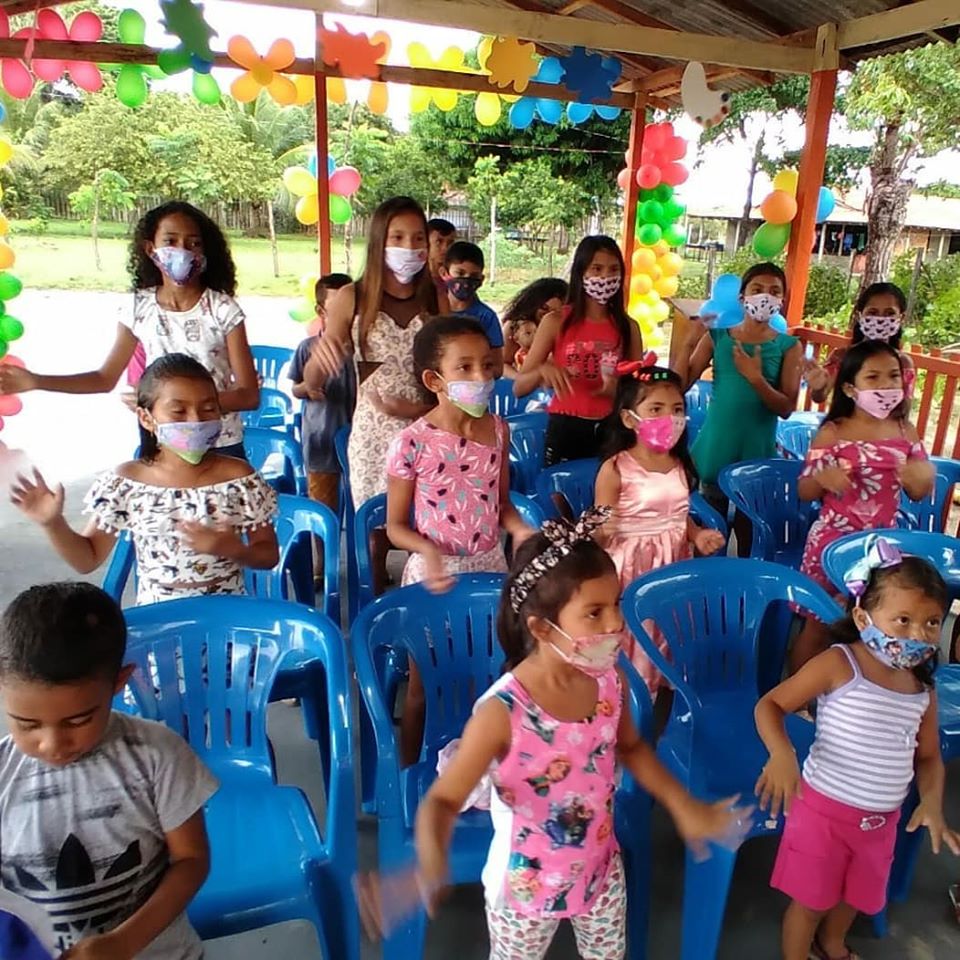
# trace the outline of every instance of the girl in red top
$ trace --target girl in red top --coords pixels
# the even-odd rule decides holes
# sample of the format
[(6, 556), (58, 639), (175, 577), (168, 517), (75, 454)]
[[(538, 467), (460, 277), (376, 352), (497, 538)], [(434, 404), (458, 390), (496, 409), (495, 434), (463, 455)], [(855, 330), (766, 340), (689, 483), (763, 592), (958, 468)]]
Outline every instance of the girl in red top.
[(548, 466), (567, 460), (600, 456), (600, 422), (611, 413), (617, 385), (615, 369), (620, 360), (638, 360), (643, 353), (639, 328), (626, 313), (622, 283), (625, 271), (622, 253), (614, 240), (606, 236), (588, 236), (580, 242), (574, 257), (567, 303), (562, 310), (552, 312), (543, 318), (522, 369), (515, 380), (514, 391), (519, 398), (542, 386), (555, 391), (548, 408), (549, 419), (545, 443), (545, 462)]

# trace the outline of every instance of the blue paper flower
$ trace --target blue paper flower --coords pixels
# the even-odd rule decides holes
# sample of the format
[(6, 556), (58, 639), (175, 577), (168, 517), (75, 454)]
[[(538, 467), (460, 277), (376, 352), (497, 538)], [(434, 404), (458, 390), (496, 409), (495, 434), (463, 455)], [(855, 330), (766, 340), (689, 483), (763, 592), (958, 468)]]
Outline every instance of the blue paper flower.
[[(557, 124), (562, 117), (563, 107), (561, 102), (546, 98), (522, 97), (511, 108), (509, 115), (510, 124), (516, 129), (527, 129), (536, 117), (549, 124)], [(554, 57), (547, 57), (541, 61), (537, 75), (533, 78), (533, 82), (558, 85), (564, 74), (564, 70), (559, 60)]]
[(570, 54), (559, 61), (565, 72), (564, 84), (569, 91), (577, 95), (579, 100), (585, 103), (605, 99), (611, 95), (613, 85), (619, 80), (622, 68), (620, 62), (614, 58), (588, 53), (584, 47), (578, 46), (572, 49)]

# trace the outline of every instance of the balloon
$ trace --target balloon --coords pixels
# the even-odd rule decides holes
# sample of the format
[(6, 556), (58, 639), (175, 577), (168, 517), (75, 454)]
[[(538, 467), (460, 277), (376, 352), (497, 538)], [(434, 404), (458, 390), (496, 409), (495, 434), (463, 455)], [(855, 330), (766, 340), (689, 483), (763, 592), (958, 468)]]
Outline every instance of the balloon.
[(644, 202), (651, 200), (659, 200), (658, 192), (659, 188), (651, 189), (644, 189), (639, 190), (638, 199), (639, 201)]
[(349, 221), (352, 216), (352, 209), (348, 201), (344, 197), (332, 194), (329, 199), (329, 213), (331, 221), (336, 224), (343, 224)]
[(12, 158), (13, 150), (11, 143), (5, 139), (0, 139), (0, 166), (5, 165)]
[(667, 205), (673, 200), (674, 192), (674, 188), (665, 182), (655, 188), (653, 198), (662, 204)]
[(652, 246), (657, 243), (661, 239), (663, 231), (659, 225), (647, 223), (642, 226), (637, 235), (640, 243), (646, 246)]
[(661, 171), (662, 181), (674, 187), (684, 184), (689, 177), (689, 173), (685, 166), (678, 162), (671, 162), (664, 165)]
[(788, 328), (786, 318), (778, 312), (771, 317), (769, 323), (770, 327), (778, 333), (786, 334), (788, 332)]
[(767, 196), (761, 205), (760, 210), (762, 216), (769, 224), (785, 224), (791, 222), (797, 214), (797, 203), (794, 197), (785, 191), (775, 190)]
[(670, 252), (669, 244), (662, 240), (661, 239), (658, 243), (653, 245), (653, 251), (657, 259)]
[[(327, 162), (327, 169), (328, 177), (333, 174), (336, 168), (335, 160), (328, 153)], [(312, 172), (315, 177), (317, 174), (317, 161), (315, 153), (314, 155)]]
[(675, 276), (663, 276), (655, 283), (655, 289), (663, 298), (667, 298), (675, 296), (679, 288), (679, 279)]
[(22, 409), (22, 404), (19, 398), (15, 395), (7, 395), (5, 396), (0, 396), (0, 415), (8, 417), (18, 414)]
[(671, 224), (663, 233), (663, 239), (669, 246), (674, 247), (681, 246), (686, 243), (686, 231), (681, 227), (675, 224)]
[(635, 273), (631, 276), (630, 285), (630, 295), (643, 296), (650, 292), (653, 287), (653, 282), (650, 276), (646, 273)]
[(643, 188), (651, 189), (659, 184), (662, 178), (660, 169), (655, 165), (648, 163), (641, 166), (637, 172), (636, 179), (639, 186)]
[(501, 113), (501, 103), (499, 95), (494, 93), (479, 93), (476, 98), (475, 105), (475, 116), (478, 122), (483, 126), (493, 126), (499, 120)]
[(781, 224), (763, 223), (753, 237), (753, 249), (760, 257), (771, 258), (777, 256), (787, 244), (790, 233), (790, 224)]
[(719, 275), (714, 284), (710, 299), (718, 304), (728, 306), (739, 301), (741, 281), (739, 275), (727, 273)]
[(825, 221), (835, 209), (836, 205), (836, 201), (832, 191), (828, 187), (821, 186), (819, 191), (816, 215), (816, 222), (821, 223)]
[(300, 197), (295, 206), (295, 215), (298, 221), (305, 225), (311, 225), (317, 223), (319, 216), (319, 210), (318, 195), (315, 193)]
[(14, 317), (8, 315), (0, 318), (0, 338), (9, 343), (22, 337), (24, 330), (23, 324)]
[(773, 189), (786, 192), (792, 196), (796, 194), (798, 182), (798, 171), (790, 169), (781, 170), (774, 178), (773, 183)]
[(312, 300), (304, 300), (297, 304), (289, 310), (288, 314), (295, 322), (304, 323), (314, 319), (316, 315), (314, 304)]
[(632, 258), (632, 266), (635, 272), (642, 273), (647, 273), (657, 264), (657, 258), (655, 252), (647, 247), (638, 247), (634, 252)]
[(283, 172), (282, 179), (284, 186), (292, 193), (300, 197), (304, 197), (317, 191), (316, 178), (310, 174), (304, 167), (287, 167)]
[(329, 179), (329, 188), (331, 193), (343, 197), (348, 197), (356, 193), (361, 184), (361, 175), (353, 166), (345, 166), (335, 170)]
[(668, 137), (672, 136), (672, 126), (666, 123), (651, 124), (644, 131), (643, 146), (652, 151), (656, 151), (662, 149)]
[(662, 271), (661, 267), (657, 263), (650, 269), (649, 274), (650, 278), (654, 281), (654, 289), (656, 289), (655, 283), (662, 277)]
[(684, 138), (677, 136), (668, 138), (662, 149), (662, 154), (668, 161), (678, 161), (682, 159), (686, 156), (687, 148), (687, 142)]
[(664, 204), (665, 216), (672, 221), (676, 221), (685, 215), (687, 208), (685, 204), (672, 199)]
[(4, 272), (0, 272), (0, 300), (7, 301), (19, 296), (22, 290), (22, 283), (17, 277), (12, 274)]
[(655, 200), (649, 200), (642, 204), (640, 210), (640, 215), (643, 221), (647, 223), (660, 224), (664, 216), (664, 209), (662, 205)]
[(219, 104), (221, 97), (221, 92), (217, 80), (210, 74), (205, 74), (196, 70), (193, 76), (192, 87), (192, 91), (195, 98), (200, 102), (207, 105), (214, 105)]
[(653, 319), (658, 323), (662, 323), (666, 321), (670, 314), (670, 308), (668, 304), (662, 301), (661, 301), (652, 306), (652, 311)]
[(298, 282), (298, 292), (303, 299), (312, 303), (315, 298), (315, 290), (316, 284), (319, 278), (318, 274), (306, 274), (301, 276)]
[(8, 235), (10, 229), (8, 220), (6, 216), (0, 211), (0, 236), (4, 236)]
[(681, 256), (675, 253), (671, 252), (660, 257), (657, 262), (661, 269), (664, 276), (669, 277), (677, 276), (681, 272), (683, 265), (683, 260)]
[(743, 322), (744, 318), (744, 313), (741, 306), (738, 304), (735, 306), (724, 310), (713, 324), (714, 328), (719, 329), (727, 328), (736, 326)]
[(5, 242), (0, 239), (0, 270), (8, 269), (14, 265), (15, 261), (15, 255), (13, 249)]
[[(625, 191), (628, 189), (631, 177), (631, 172), (629, 168), (624, 168), (619, 173), (617, 179), (617, 184), (620, 189)], [(514, 109), (523, 101), (519, 101), (511, 111), (511, 120), (513, 123), (513, 117)], [(518, 126), (515, 122), (513, 125)]]
[(128, 108), (135, 108), (140, 106), (146, 101), (148, 94), (148, 87), (141, 67), (133, 64), (124, 64), (120, 67), (115, 90), (117, 99)]
[(120, 42), (127, 44), (143, 44), (146, 30), (146, 23), (144, 18), (136, 9), (123, 9), (119, 15), (117, 23), (117, 28)]
[(628, 311), (631, 316), (639, 323), (650, 320), (652, 316), (651, 307), (639, 299), (635, 301), (631, 301)]

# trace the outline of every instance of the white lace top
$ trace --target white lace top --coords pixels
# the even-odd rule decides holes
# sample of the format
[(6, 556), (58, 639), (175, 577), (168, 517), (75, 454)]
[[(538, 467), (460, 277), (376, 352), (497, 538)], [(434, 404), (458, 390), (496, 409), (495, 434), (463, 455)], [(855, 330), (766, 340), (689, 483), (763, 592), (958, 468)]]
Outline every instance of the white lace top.
[(199, 521), (211, 524), (228, 524), (239, 534), (270, 524), (277, 511), (276, 492), (255, 472), (240, 478), (193, 488), (173, 488), (156, 486), (122, 477), (112, 470), (97, 479), (85, 498), (86, 512), (92, 514), (99, 529), (113, 533), (130, 532), (135, 548), (137, 567), (137, 604), (144, 604), (197, 595), (244, 592), (242, 567), (233, 560), (194, 552), (183, 542), (176, 526), (179, 521)]

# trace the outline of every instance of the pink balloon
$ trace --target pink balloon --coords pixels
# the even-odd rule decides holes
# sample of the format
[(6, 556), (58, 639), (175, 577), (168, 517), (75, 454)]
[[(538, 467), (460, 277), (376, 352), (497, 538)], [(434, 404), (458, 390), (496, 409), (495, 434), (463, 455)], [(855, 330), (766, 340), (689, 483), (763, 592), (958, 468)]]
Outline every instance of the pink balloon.
[(66, 64), (70, 76), (77, 86), (88, 92), (97, 92), (103, 87), (103, 80), (99, 68), (91, 62), (77, 61)]
[(23, 360), (17, 356), (11, 354), (7, 354), (2, 358), (0, 358), (0, 364), (4, 363), (21, 368), (25, 368), (25, 364)]
[(13, 416), (21, 412), (22, 408), (22, 404), (18, 397), (14, 395), (4, 395), (0, 397), (0, 416), (8, 417)]
[(77, 15), (73, 20), (69, 29), (70, 40), (78, 41), (93, 42), (100, 40), (103, 32), (102, 23), (98, 15), (88, 10)]
[(0, 417), (0, 430), (1, 432), (4, 426), (4, 421), (2, 417)]
[(662, 171), (662, 177), (664, 182), (671, 186), (675, 187), (685, 183), (689, 176), (689, 172), (683, 164), (676, 162), (671, 162), (666, 164)]
[(661, 149), (666, 140), (672, 133), (666, 129), (666, 124), (661, 123), (648, 126), (644, 133), (644, 147), (654, 151)]
[(0, 82), (5, 90), (13, 97), (20, 99), (28, 99), (34, 87), (34, 79), (21, 61), (7, 58), (3, 58), (0, 68)]
[(345, 197), (352, 196), (359, 188), (361, 184), (361, 175), (356, 169), (350, 166), (336, 168), (329, 178), (329, 188), (331, 193)]
[(657, 186), (662, 180), (660, 167), (648, 163), (641, 166), (637, 172), (636, 178), (639, 186), (643, 189), (651, 189)]
[(663, 151), (663, 155), (667, 161), (677, 161), (681, 160), (686, 156), (687, 148), (687, 142), (683, 137), (674, 136), (669, 139), (664, 146)]
[(48, 40), (68, 40), (69, 36), (66, 25), (59, 13), (49, 8), (39, 10), (36, 19), (38, 36)]
[(631, 177), (631, 171), (627, 168), (625, 168), (618, 173), (617, 181), (619, 188), (625, 191), (627, 190)]

